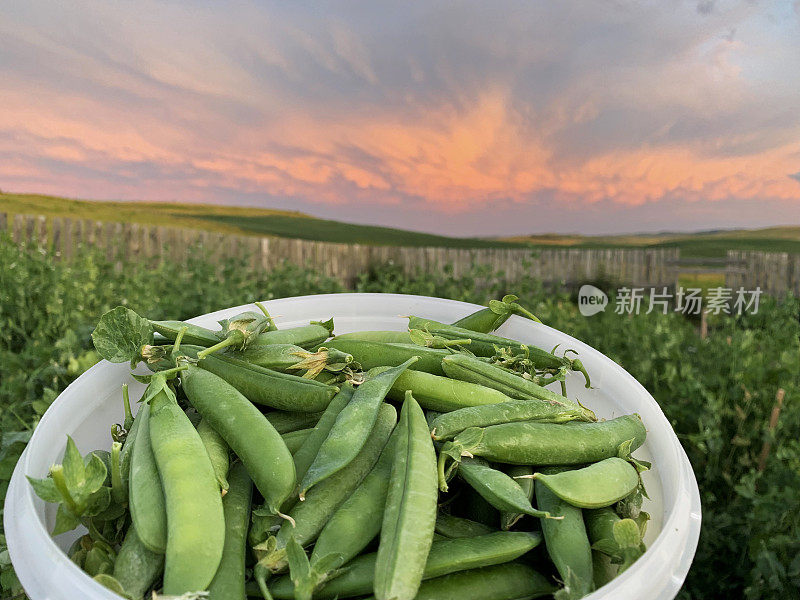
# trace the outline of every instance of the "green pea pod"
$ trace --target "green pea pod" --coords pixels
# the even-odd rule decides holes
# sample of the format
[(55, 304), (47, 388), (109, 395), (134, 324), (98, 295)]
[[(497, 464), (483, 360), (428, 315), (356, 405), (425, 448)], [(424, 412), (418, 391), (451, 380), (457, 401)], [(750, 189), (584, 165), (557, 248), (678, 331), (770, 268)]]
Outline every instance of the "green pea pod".
[(515, 314), (532, 320), (541, 323), (539, 319), (516, 302), (519, 298), (514, 295), (506, 295), (500, 300), (491, 300), (488, 307), (472, 313), (456, 321), (452, 325), (472, 332), (489, 333), (495, 330), (508, 320), (510, 316)]
[[(302, 480), (311, 464), (316, 457), (322, 444), (327, 437), (341, 410), (348, 404), (354, 393), (354, 387), (349, 383), (345, 383), (322, 415), (315, 420), (316, 425), (311, 429), (282, 435), (293, 455), (297, 479)], [(256, 515), (249, 536), (251, 545), (256, 545), (265, 541), (272, 530), (277, 530), (282, 525), (280, 518)], [(281, 508), (281, 513), (289, 513), (299, 500), (298, 494), (292, 494), (284, 503)], [(298, 444), (297, 434), (303, 433), (302, 441)], [(305, 416), (299, 414), (297, 418)]]
[[(585, 519), (589, 539), (592, 544), (593, 552), (603, 554), (613, 563), (613, 570), (623, 572), (639, 558), (645, 552), (645, 547), (642, 541), (642, 533), (635, 521), (631, 519), (621, 519), (612, 508), (606, 507), (600, 509), (584, 511)], [(612, 571), (609, 566), (605, 573)], [(602, 565), (606, 561), (600, 561)]]
[(151, 405), (143, 403), (136, 418), (139, 423), (135, 446), (131, 452), (129, 482), (129, 504), (132, 520), (143, 545), (151, 551), (164, 554), (167, 543), (167, 512), (162, 484), (155, 456), (152, 449), (150, 437), (150, 419)]
[(617, 457), (610, 457), (581, 469), (567, 470), (556, 474), (536, 473), (530, 476), (549, 488), (555, 495), (574, 506), (582, 508), (599, 508), (610, 506), (635, 491), (639, 484), (639, 475), (635, 468), (627, 461)]
[(343, 469), (310, 490), (306, 500), (297, 504), (289, 514), (291, 521), (284, 522), (277, 534), (252, 549), (259, 561), (254, 568), (254, 576), (263, 596), (269, 600), (269, 593), (266, 588), (266, 580), (272, 572), (281, 572), (288, 565), (286, 549), (291, 537), (301, 546), (309, 544), (315, 540), (331, 516), (349, 496), (374, 466), (387, 442), (397, 420), (396, 410), (390, 405), (384, 403), (380, 408), (377, 421), (366, 442), (356, 458)]
[(347, 406), (339, 413), (332, 428), (300, 484), (299, 495), (301, 501), (309, 489), (345, 466), (358, 454), (375, 422), (379, 409), (389, 390), (399, 375), (417, 359), (412, 358), (401, 365), (368, 379), (358, 387)]
[(464, 458), (459, 465), (459, 475), (492, 506), (498, 510), (507, 512), (520, 513), (547, 519), (552, 518), (549, 513), (534, 508), (526, 494), (517, 482), (508, 475), (498, 470), (491, 468), (485, 461), (478, 459)]
[(151, 444), (163, 485), (168, 525), (163, 590), (166, 595), (177, 595), (204, 590), (212, 580), (221, 559), (225, 533), (225, 525), (219, 489), (210, 460), (196, 430), (182, 409), (163, 378), (155, 374), (149, 387), (158, 386), (148, 397), (151, 408), (149, 420)]
[(314, 429), (313, 428), (309, 428), (280, 435), (290, 453), (293, 455), (300, 449)]
[(411, 344), (412, 342), (408, 331), (396, 331), (377, 330), (373, 331), (360, 331), (337, 335), (333, 341), (344, 340), (351, 340), (382, 343), (392, 343)]
[(284, 434), (304, 429), (315, 427), (322, 416), (323, 412), (314, 412), (310, 413), (306, 412), (280, 411), (270, 411), (265, 414), (266, 417), (273, 426), (279, 433)]
[(334, 326), (332, 318), (327, 321), (312, 321), (309, 325), (286, 329), (267, 331), (261, 333), (252, 340), (249, 346), (252, 349), (267, 345), (280, 344), (290, 344), (298, 346), (305, 349), (311, 349), (323, 343), (331, 336)]
[(333, 349), (322, 347), (313, 353), (293, 344), (273, 344), (247, 348), (241, 352), (233, 355), (234, 357), (259, 366), (277, 371), (298, 374), (304, 370), (303, 378), (314, 378), (322, 371), (339, 372), (354, 361), (352, 355)]
[[(519, 477), (533, 475), (533, 467), (525, 465), (512, 465), (507, 469), (507, 474), (517, 483), (524, 493), (530, 503), (533, 501), (534, 485), (533, 479)], [(508, 530), (515, 525), (524, 514), (516, 511), (501, 511), (501, 529)]]
[(230, 384), (210, 372), (190, 364), (181, 375), (182, 386), (190, 403), (200, 414), (222, 437), (244, 464), (256, 487), (265, 499), (266, 506), (274, 513), (278, 513), (282, 504), (292, 492), (296, 482), (294, 464), (291, 454), (281, 436), (259, 410)]
[(137, 414), (129, 428), (119, 456), (122, 481), (124, 485), (128, 485), (132, 452), (142, 419), (139, 419)]
[(408, 367), (413, 370), (422, 371), (441, 376), (445, 375), (441, 363), (442, 359), (452, 353), (448, 350), (429, 348), (409, 343), (385, 343), (351, 339), (335, 338), (324, 345), (329, 348), (333, 348), (352, 355), (365, 371), (376, 367), (389, 366), (399, 366), (413, 357), (419, 358), (413, 365)]
[(197, 427), (198, 433), (207, 451), (213, 467), (217, 481), (223, 493), (227, 492), (229, 485), (227, 480), (227, 476), (229, 468), (229, 447), (223, 438), (213, 428), (207, 421), (201, 419)]
[[(424, 567), (423, 580), (428, 580), (461, 571), (505, 563), (515, 560), (528, 552), (541, 543), (541, 535), (537, 533), (517, 532), (495, 532), (473, 537), (433, 541)], [(314, 594), (315, 599), (328, 600), (361, 596), (372, 591), (377, 557), (376, 552), (359, 556), (348, 562), (342, 573), (319, 588)], [(281, 577), (274, 582), (270, 589), (276, 600), (287, 600), (294, 599), (295, 591), (289, 577)], [(473, 597), (468, 595), (463, 598)]]
[(434, 531), (437, 508), (437, 486), (436, 453), (428, 431), (424, 413), (409, 391), (402, 409), (378, 551), (376, 556), (374, 591), (378, 600), (410, 600), (414, 598), (421, 582)]
[(501, 404), (467, 407), (442, 414), (435, 419), (430, 427), (435, 440), (444, 440), (451, 439), (462, 431), (471, 427), (484, 427), (501, 424), (528, 421), (532, 421), (544, 423), (563, 423), (575, 420), (581, 420), (584, 415), (584, 410), (576, 406), (566, 406), (536, 399), (520, 400), (510, 400)]
[[(254, 403), (285, 411), (315, 412), (324, 410), (338, 390), (335, 386), (331, 386), (312, 380), (264, 368), (238, 359), (223, 355), (211, 355), (197, 362), (197, 366), (222, 378), (244, 395), (247, 399)], [(181, 353), (191, 358), (197, 358), (199, 348), (191, 346), (181, 346)]]
[(164, 553), (156, 553), (151, 551), (142, 543), (137, 534), (135, 527), (132, 523), (129, 527), (114, 564), (113, 576), (119, 583), (127, 595), (133, 600), (142, 600), (145, 594), (155, 583), (163, 571), (164, 565)]
[(501, 565), (456, 573), (425, 582), (421, 587), (415, 600), (461, 600), (465, 598), (472, 600), (520, 600), (537, 598), (550, 595), (554, 590), (554, 586), (542, 575), (527, 565), (511, 564)]
[(461, 354), (454, 354), (442, 359), (442, 367), (449, 377), (478, 384), (498, 390), (510, 397), (521, 400), (537, 399), (551, 404), (566, 410), (580, 411), (582, 421), (597, 421), (596, 416), (592, 411), (569, 399), (531, 381), (492, 364), (487, 363), (477, 358)]
[(182, 328), (186, 329), (183, 336), (182, 341), (187, 344), (209, 347), (217, 344), (220, 340), (215, 332), (206, 328), (181, 321), (149, 321), (155, 331), (171, 341), (175, 341)]
[(493, 533), (495, 530), (485, 524), (467, 519), (454, 516), (440, 511), (436, 517), (435, 532), (448, 538), (454, 538), (473, 537)]
[(339, 393), (335, 396), (321, 416), (308, 437), (294, 455), (295, 468), (298, 480), (302, 480), (319, 452), (322, 445), (327, 438), (336, 421), (337, 417), (348, 404), (352, 398), (355, 390), (352, 384), (346, 383), (342, 387)]
[(470, 339), (469, 351), (478, 356), (491, 357), (496, 353), (495, 347), (509, 348), (514, 354), (528, 351), (530, 357), (539, 369), (557, 369), (563, 366), (571, 367), (571, 360), (562, 357), (558, 357), (551, 353), (531, 345), (524, 344), (520, 342), (488, 333), (482, 333), (456, 326), (442, 323), (433, 320), (411, 316), (409, 320), (409, 329), (419, 329), (449, 339)]
[[(303, 581), (297, 581), (295, 585), (295, 600), (310, 600), (315, 589), (334, 574), (341, 567), (360, 553), (380, 532), (392, 468), (396, 435), (394, 435), (385, 446), (377, 463), (361, 483), (331, 517), (316, 540), (310, 561), (310, 569), (308, 577)], [(364, 593), (368, 593), (372, 589), (370, 585)]]
[[(513, 399), (500, 392), (484, 386), (431, 374), (421, 371), (407, 370), (400, 375), (392, 386), (388, 394), (389, 398), (396, 401), (403, 401), (406, 391), (411, 391), (418, 402), (423, 409), (443, 412), (454, 411), (468, 407), (491, 405), (508, 402)], [(390, 367), (377, 367), (371, 370), (370, 374), (383, 372)]]
[(535, 494), (539, 507), (562, 519), (542, 519), (541, 524), (547, 551), (565, 586), (560, 593), (560, 597), (575, 599), (581, 598), (591, 592), (593, 587), (593, 570), (591, 549), (581, 510), (560, 499), (538, 480), (535, 484)]
[(469, 428), (458, 434), (453, 441), (445, 443), (440, 454), (440, 462), (449, 456), (457, 460), (463, 454), (483, 457), (490, 461), (511, 464), (534, 465), (574, 465), (590, 463), (616, 456), (620, 445), (632, 439), (631, 452), (645, 443), (646, 431), (641, 419), (636, 413), (605, 421), (592, 423), (575, 421), (563, 424), (524, 422), (495, 425), (483, 428)]
[(230, 470), (230, 487), (222, 502), (226, 527), (225, 540), (220, 565), (208, 589), (210, 600), (245, 600), (245, 577), (246, 541), (250, 515), (252, 492), (252, 482), (242, 462), (236, 462)]

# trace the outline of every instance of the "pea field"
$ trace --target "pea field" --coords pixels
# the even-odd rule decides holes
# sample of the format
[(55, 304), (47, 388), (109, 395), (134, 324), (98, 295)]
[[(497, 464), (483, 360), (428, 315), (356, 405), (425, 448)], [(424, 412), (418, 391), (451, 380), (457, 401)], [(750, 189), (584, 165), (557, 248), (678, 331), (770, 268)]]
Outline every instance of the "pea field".
[[(704, 336), (698, 323), (680, 314), (619, 315), (610, 310), (588, 318), (579, 314), (574, 297), (547, 289), (532, 277), (502, 284), (482, 266), (456, 278), (450, 273), (408, 275), (390, 264), (362, 274), (350, 291), (311, 270), (287, 264), (267, 272), (242, 269), (240, 261), (210, 263), (199, 253), (191, 253), (186, 264), (163, 263), (158, 266), (116, 262), (86, 247), (71, 262), (55, 261), (42, 249), (15, 245), (5, 234), (0, 235), (0, 497), (4, 496), (14, 465), (42, 414), (68, 384), (98, 360), (89, 335), (101, 314), (122, 303), (150, 319), (182, 319), (230, 306), (288, 296), (351, 291), (419, 294), (482, 303), (512, 292), (545, 323), (585, 341), (622, 365), (654, 395), (672, 424), (693, 464), (703, 501), (703, 528), (695, 561), (679, 597), (683, 599), (735, 598), (800, 599), (800, 411), (795, 400), (800, 390), (800, 303), (795, 297), (763, 298), (757, 314), (710, 316)], [(0, 599), (25, 598), (10, 563), (4, 539), (0, 537)]]

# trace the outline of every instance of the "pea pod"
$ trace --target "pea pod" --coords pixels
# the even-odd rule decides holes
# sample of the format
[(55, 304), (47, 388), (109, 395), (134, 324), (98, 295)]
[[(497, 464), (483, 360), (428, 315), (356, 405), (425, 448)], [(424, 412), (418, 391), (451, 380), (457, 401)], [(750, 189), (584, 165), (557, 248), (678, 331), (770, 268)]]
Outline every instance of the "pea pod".
[(448, 538), (452, 538), (473, 537), (494, 532), (492, 528), (482, 523), (463, 518), (457, 517), (441, 511), (437, 515), (435, 527), (435, 532)]
[(449, 339), (461, 339), (468, 338), (472, 341), (469, 346), (470, 352), (478, 356), (491, 357), (496, 353), (495, 347), (509, 348), (515, 353), (520, 353), (527, 350), (531, 359), (539, 369), (557, 369), (563, 366), (572, 367), (572, 361), (562, 357), (558, 357), (549, 352), (521, 342), (491, 334), (478, 332), (453, 325), (444, 324), (430, 319), (412, 316), (409, 320), (409, 329), (419, 329)]
[(449, 377), (478, 384), (498, 390), (513, 398), (521, 400), (536, 399), (550, 403), (554, 406), (574, 410), (579, 410), (581, 414), (581, 420), (590, 421), (597, 421), (596, 416), (592, 411), (565, 397), (520, 376), (476, 358), (461, 354), (453, 354), (442, 359), (442, 367)]
[(491, 300), (488, 307), (472, 313), (456, 321), (452, 325), (472, 332), (489, 333), (500, 327), (510, 316), (515, 314), (532, 320), (541, 323), (537, 317), (517, 303), (518, 297), (514, 295), (506, 295), (500, 300)]
[(167, 517), (167, 539), (163, 588), (166, 595), (177, 595), (204, 590), (212, 580), (221, 559), (225, 533), (225, 525), (219, 489), (210, 460), (195, 428), (178, 404), (174, 395), (162, 377), (155, 374), (149, 387), (158, 386), (147, 395), (151, 408), (149, 420), (151, 444), (163, 485)]
[(410, 343), (384, 343), (350, 339), (335, 338), (324, 345), (329, 348), (333, 348), (352, 355), (364, 370), (385, 366), (398, 366), (413, 357), (419, 358), (410, 368), (417, 371), (422, 371), (441, 376), (445, 375), (441, 363), (443, 358), (451, 354), (450, 350), (428, 348)]
[(646, 431), (640, 417), (634, 413), (606, 421), (592, 423), (575, 421), (563, 424), (525, 422), (496, 425), (483, 428), (469, 428), (458, 434), (452, 442), (448, 442), (443, 446), (441, 454), (457, 459), (465, 453), (482, 457), (490, 461), (510, 464), (535, 465), (575, 465), (596, 462), (617, 455), (620, 445), (631, 440), (631, 452), (645, 443)]
[[(621, 573), (631, 566), (646, 550), (641, 538), (641, 532), (636, 522), (631, 519), (621, 519), (612, 508), (607, 507), (584, 512), (587, 531), (594, 553), (599, 553), (613, 560), (613, 569)], [(602, 579), (606, 579), (612, 568), (608, 567), (603, 571), (597, 573)], [(602, 566), (606, 561), (597, 561)]]
[(286, 445), (287, 448), (292, 456), (300, 449), (314, 429), (312, 428), (300, 430), (280, 435)]
[(315, 427), (319, 421), (324, 412), (315, 412), (311, 413), (305, 412), (283, 411), (270, 411), (265, 414), (267, 419), (279, 433), (284, 434), (296, 431)]
[[(319, 448), (327, 437), (338, 415), (352, 397), (354, 390), (352, 384), (346, 383), (331, 402), (313, 429), (305, 430), (283, 435), (284, 440), (292, 453), (296, 472), (297, 479), (301, 481), (319, 451)], [(255, 515), (249, 537), (251, 545), (256, 545), (265, 541), (272, 530), (277, 530), (282, 525), (280, 517), (259, 516)], [(288, 513), (300, 499), (296, 494), (292, 494), (284, 503), (281, 508), (281, 513)], [(301, 433), (303, 440), (296, 444)]]
[(501, 424), (528, 421), (547, 423), (562, 423), (582, 419), (584, 414), (582, 408), (571, 406), (565, 406), (535, 399), (523, 400), (510, 400), (501, 404), (466, 407), (439, 415), (431, 425), (432, 436), (437, 440), (444, 440), (451, 439), (462, 431), (471, 427), (484, 427)]
[(334, 424), (298, 488), (301, 501), (309, 489), (345, 466), (358, 454), (375, 422), (380, 407), (387, 393), (397, 378), (416, 359), (412, 358), (404, 363), (366, 380), (355, 392), (347, 406), (339, 413)]
[[(519, 486), (522, 490), (529, 502), (532, 502), (534, 491), (534, 483), (533, 479), (519, 477), (533, 475), (533, 467), (525, 465), (511, 465), (507, 471), (507, 475), (513, 479)], [(501, 529), (508, 530), (515, 525), (525, 514), (517, 511), (501, 511)]]
[[(231, 385), (221, 378), (199, 367), (189, 364), (181, 376), (182, 386), (190, 403), (200, 414), (222, 437), (244, 464), (256, 487), (265, 499), (266, 506), (274, 513), (278, 513), (282, 504), (292, 492), (296, 483), (294, 465), (291, 454), (277, 431), (257, 408)], [(263, 460), (266, 455), (270, 460)]]
[(415, 600), (475, 600), (528, 600), (549, 595), (556, 589), (545, 577), (527, 565), (515, 563), (510, 563), (484, 568), (458, 572), (424, 582), (420, 588)]
[[(429, 580), (456, 572), (505, 563), (515, 560), (540, 544), (542, 538), (539, 533), (516, 532), (495, 532), (473, 537), (433, 541), (424, 567), (423, 580)], [(320, 587), (314, 594), (315, 599), (324, 600), (360, 596), (372, 592), (377, 556), (376, 552), (357, 557), (348, 563), (344, 572)], [(289, 577), (281, 577), (274, 582), (270, 589), (276, 600), (289, 600), (295, 598), (295, 591)], [(473, 598), (469, 595), (463, 598)]]
[(254, 549), (260, 560), (256, 575), (263, 577), (268, 571), (279, 572), (286, 567), (286, 544), (292, 536), (302, 546), (309, 544), (315, 540), (331, 516), (356, 488), (376, 463), (397, 421), (396, 410), (390, 404), (382, 404), (375, 424), (360, 452), (347, 466), (310, 490), (304, 501), (296, 504), (289, 514), (291, 521), (285, 521), (276, 535)]
[(346, 383), (330, 403), (301, 446), (293, 456), (298, 480), (302, 480), (315, 458), (334, 425), (338, 416), (351, 400), (355, 391), (351, 383)]
[(229, 447), (225, 441), (213, 428), (207, 421), (201, 419), (200, 423), (197, 426), (198, 433), (205, 447), (211, 461), (217, 481), (223, 493), (227, 492), (229, 485), (227, 479), (227, 475), (229, 467)]
[(377, 600), (410, 600), (414, 598), (421, 582), (434, 531), (437, 508), (437, 484), (436, 455), (423, 412), (411, 393), (407, 392), (401, 415), (391, 476), (383, 519), (379, 546), (376, 557), (374, 591)]
[(181, 321), (149, 321), (155, 331), (163, 336), (168, 340), (175, 341), (181, 330), (186, 328), (182, 339), (184, 343), (205, 347), (209, 347), (217, 344), (220, 340), (216, 333), (209, 329)]
[(538, 480), (535, 484), (535, 494), (539, 507), (562, 519), (542, 520), (541, 524), (547, 551), (565, 586), (561, 594), (565, 598), (579, 599), (593, 590), (593, 570), (591, 550), (581, 510), (560, 499)]
[[(337, 391), (336, 387), (300, 377), (264, 368), (238, 359), (223, 355), (211, 355), (197, 362), (197, 366), (222, 378), (239, 391), (249, 400), (254, 403), (286, 411), (316, 412), (324, 410)], [(192, 359), (199, 355), (197, 347), (181, 346), (181, 352)]]
[[(310, 561), (310, 568), (307, 579), (295, 582), (295, 600), (310, 600), (315, 589), (333, 573), (360, 553), (380, 532), (392, 468), (396, 435), (393, 435), (385, 447), (377, 463), (361, 483), (331, 517), (316, 540)], [(371, 585), (363, 592), (368, 593), (371, 589)]]
[[(390, 389), (388, 397), (397, 401), (403, 401), (406, 391), (411, 391), (422, 408), (443, 412), (454, 411), (468, 407), (491, 405), (507, 402), (513, 400), (501, 392), (484, 386), (431, 374), (421, 371), (407, 370), (400, 375)], [(370, 371), (370, 374), (383, 372), (390, 367), (376, 367)]]
[(252, 482), (242, 462), (236, 462), (230, 471), (230, 487), (222, 502), (225, 520), (226, 530), (221, 562), (209, 588), (209, 600), (245, 600), (245, 578), (246, 540), (249, 522), (252, 493)]
[[(469, 458), (463, 458), (459, 466), (459, 475), (492, 506), (500, 511), (520, 513), (542, 518), (551, 518), (550, 514), (545, 511), (535, 509), (519, 484), (507, 474), (491, 467), (484, 460)], [(444, 484), (443, 491), (447, 490), (446, 484), (440, 477), (440, 487)]]
[(156, 553), (151, 551), (142, 543), (137, 534), (135, 527), (132, 523), (129, 527), (114, 564), (113, 576), (119, 583), (127, 595), (133, 600), (142, 600), (145, 594), (155, 583), (163, 571), (164, 565), (164, 553)]
[(232, 356), (250, 363), (276, 371), (298, 374), (302, 371), (306, 372), (301, 377), (313, 379), (324, 370), (331, 372), (338, 373), (353, 362), (352, 355), (333, 349), (321, 347), (313, 353), (293, 344), (270, 344), (251, 347)]
[(348, 340), (383, 343), (390, 343), (411, 344), (412, 341), (408, 331), (396, 331), (374, 330), (368, 331), (360, 331), (337, 335), (333, 341)]
[(129, 482), (129, 504), (132, 520), (142, 544), (151, 551), (163, 554), (166, 550), (167, 538), (167, 514), (163, 489), (155, 456), (152, 449), (150, 437), (150, 419), (151, 405), (143, 402), (136, 419), (139, 423), (135, 446), (131, 452)]
[(581, 508), (602, 508), (613, 504), (635, 491), (639, 484), (639, 475), (635, 468), (627, 461), (617, 457), (610, 457), (581, 469), (567, 470), (555, 474), (537, 473), (529, 476), (539, 481), (564, 501)]
[(262, 346), (278, 344), (290, 344), (298, 346), (305, 349), (311, 349), (321, 344), (331, 336), (334, 328), (333, 319), (325, 321), (312, 321), (309, 325), (286, 329), (267, 331), (261, 333), (252, 340), (249, 347), (254, 350)]

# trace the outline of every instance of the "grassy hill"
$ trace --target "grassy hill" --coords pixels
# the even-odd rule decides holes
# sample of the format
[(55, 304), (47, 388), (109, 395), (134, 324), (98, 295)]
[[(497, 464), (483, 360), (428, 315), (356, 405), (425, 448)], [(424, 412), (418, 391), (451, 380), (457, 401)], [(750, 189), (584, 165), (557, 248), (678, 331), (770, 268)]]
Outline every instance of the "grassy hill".
[(744, 230), (722, 230), (691, 233), (671, 233), (607, 236), (591, 236), (550, 234), (508, 237), (494, 240), (450, 237), (385, 227), (354, 224), (317, 218), (300, 212), (281, 210), (203, 204), (103, 201), (89, 201), (30, 194), (0, 194), (0, 211), (107, 221), (117, 221), (197, 228), (227, 233), (289, 237), (323, 241), (383, 245), (429, 246), (466, 248), (495, 247), (648, 248), (679, 247), (682, 257), (699, 258), (724, 257), (728, 249), (800, 253), (800, 226)]
[(757, 229), (723, 230), (689, 233), (673, 233), (609, 236), (558, 235), (554, 234), (510, 237), (503, 240), (542, 247), (607, 248), (629, 247), (634, 248), (643, 248), (676, 247), (681, 249), (681, 258), (709, 258), (724, 257), (729, 250), (800, 253), (800, 226)]
[(22, 214), (32, 214), (104, 221), (116, 221), (196, 228), (227, 233), (288, 237), (322, 241), (376, 245), (430, 246), (466, 248), (471, 247), (513, 247), (527, 244), (512, 241), (449, 237), (378, 226), (361, 225), (321, 219), (299, 212), (267, 209), (201, 204), (157, 203), (151, 202), (89, 201), (29, 194), (0, 194), (0, 211)]

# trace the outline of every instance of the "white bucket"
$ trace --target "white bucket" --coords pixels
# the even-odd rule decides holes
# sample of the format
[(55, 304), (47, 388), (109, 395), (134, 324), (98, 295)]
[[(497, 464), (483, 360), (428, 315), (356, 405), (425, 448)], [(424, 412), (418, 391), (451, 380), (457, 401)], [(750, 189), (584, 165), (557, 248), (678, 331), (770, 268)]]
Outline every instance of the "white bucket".
[[(614, 362), (587, 345), (557, 330), (514, 316), (497, 333), (545, 348), (576, 349), (591, 376), (594, 389), (585, 390), (581, 374), (570, 374), (568, 382), (570, 396), (577, 397), (604, 419), (637, 411), (648, 430), (647, 442), (636, 456), (654, 463), (652, 470), (643, 476), (651, 499), (644, 507), (652, 516), (646, 539), (648, 550), (629, 570), (601, 589), (587, 596), (587, 600), (619, 600), (632, 599), (671, 600), (676, 596), (689, 569), (698, 541), (701, 519), (699, 492), (693, 470), (672, 428), (654, 399), (635, 379)], [(43, 417), (14, 472), (5, 501), (4, 522), (9, 553), (18, 576), (31, 600), (119, 600), (118, 596), (99, 585), (70, 561), (64, 551), (78, 535), (77, 531), (51, 538), (55, 515), (54, 505), (48, 505), (36, 496), (24, 476), (45, 477), (51, 465), (61, 461), (67, 433), (73, 437), (82, 453), (110, 446), (110, 424), (122, 421), (121, 383), (129, 383), (132, 399), (138, 399), (144, 387), (130, 377), (128, 365), (100, 362), (72, 383), (57, 399)], [(419, 315), (449, 323), (477, 309), (476, 305), (436, 298), (389, 294), (330, 294), (273, 300), (265, 303), (279, 327), (291, 327), (334, 316), (337, 333), (365, 330), (404, 330), (408, 322), (401, 315)], [(216, 321), (256, 307), (249, 305), (223, 310), (194, 319), (190, 322), (214, 328)]]

